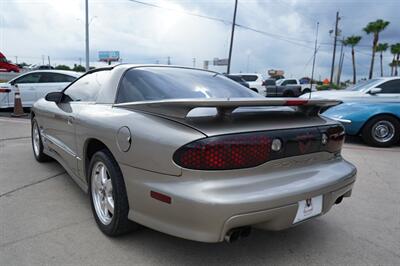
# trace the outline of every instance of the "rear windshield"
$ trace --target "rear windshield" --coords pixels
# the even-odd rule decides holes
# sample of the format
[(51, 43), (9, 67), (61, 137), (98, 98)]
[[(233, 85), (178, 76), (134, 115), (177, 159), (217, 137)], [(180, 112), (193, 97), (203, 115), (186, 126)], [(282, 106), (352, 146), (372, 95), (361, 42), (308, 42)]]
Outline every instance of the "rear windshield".
[(166, 67), (144, 67), (140, 68), (135, 68), (128, 70), (122, 79), (118, 92), (116, 103), (170, 99), (195, 98), (220, 98), (243, 97), (250, 97), (257, 98), (262, 96), (229, 79), (221, 74), (205, 71), (193, 69)]

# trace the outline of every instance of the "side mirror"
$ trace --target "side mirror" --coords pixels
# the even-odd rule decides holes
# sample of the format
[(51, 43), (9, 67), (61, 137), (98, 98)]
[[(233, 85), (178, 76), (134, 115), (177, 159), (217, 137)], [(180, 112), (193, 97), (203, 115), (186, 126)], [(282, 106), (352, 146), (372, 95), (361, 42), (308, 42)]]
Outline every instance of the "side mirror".
[(373, 88), (369, 90), (369, 94), (374, 95), (379, 93), (383, 90), (380, 88)]
[(48, 93), (45, 97), (45, 101), (46, 100), (51, 102), (60, 103), (64, 95), (64, 93), (62, 92), (52, 92)]

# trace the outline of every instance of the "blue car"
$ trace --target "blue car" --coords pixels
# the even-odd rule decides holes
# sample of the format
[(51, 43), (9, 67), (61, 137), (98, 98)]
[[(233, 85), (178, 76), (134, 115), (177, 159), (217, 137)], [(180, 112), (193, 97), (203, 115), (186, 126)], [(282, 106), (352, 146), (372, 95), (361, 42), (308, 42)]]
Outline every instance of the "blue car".
[(379, 147), (389, 147), (399, 142), (400, 138), (400, 100), (395, 97), (392, 99), (368, 99), (348, 100), (339, 105), (333, 107), (324, 112), (323, 115), (341, 122), (345, 128), (347, 135), (361, 135), (362, 139), (369, 145)]

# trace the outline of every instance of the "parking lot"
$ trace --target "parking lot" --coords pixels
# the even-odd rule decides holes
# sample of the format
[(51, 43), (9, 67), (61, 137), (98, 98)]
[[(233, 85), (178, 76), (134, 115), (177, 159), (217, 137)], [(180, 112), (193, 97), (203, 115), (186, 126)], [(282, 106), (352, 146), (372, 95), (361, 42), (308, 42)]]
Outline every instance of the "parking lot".
[(335, 206), (328, 214), (286, 231), (272, 232), (254, 230), (248, 238), (231, 244), (225, 243), (211, 244), (195, 242), (177, 238), (145, 228), (126, 236), (118, 238), (108, 238), (97, 229), (91, 212), (88, 198), (68, 176), (60, 165), (56, 162), (41, 164), (37, 163), (32, 155), (30, 139), (30, 123), (28, 119), (15, 119), (0, 117), (0, 265), (48, 264), (86, 264), (97, 265), (120, 264), (219, 264), (359, 264), (398, 264), (400, 260), (400, 147), (381, 149), (368, 147), (355, 140), (346, 143), (343, 152), (345, 157), (358, 167), (358, 178), (351, 198), (346, 198), (339, 206)]

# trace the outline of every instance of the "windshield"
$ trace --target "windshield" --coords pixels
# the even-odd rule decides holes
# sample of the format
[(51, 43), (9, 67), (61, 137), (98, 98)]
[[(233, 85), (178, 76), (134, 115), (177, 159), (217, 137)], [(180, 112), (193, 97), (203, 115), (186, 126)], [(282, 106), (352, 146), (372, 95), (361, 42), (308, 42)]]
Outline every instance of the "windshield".
[(349, 87), (344, 90), (351, 91), (363, 91), (370, 88), (375, 86), (382, 81), (380, 80), (382, 79), (372, 79), (367, 81), (361, 82), (359, 83)]
[(257, 98), (262, 96), (256, 93), (220, 74), (212, 72), (192, 69), (168, 67), (144, 67), (140, 68), (135, 68), (128, 70), (122, 79), (119, 88), (116, 103), (170, 99), (195, 98), (221, 98), (248, 97)]

